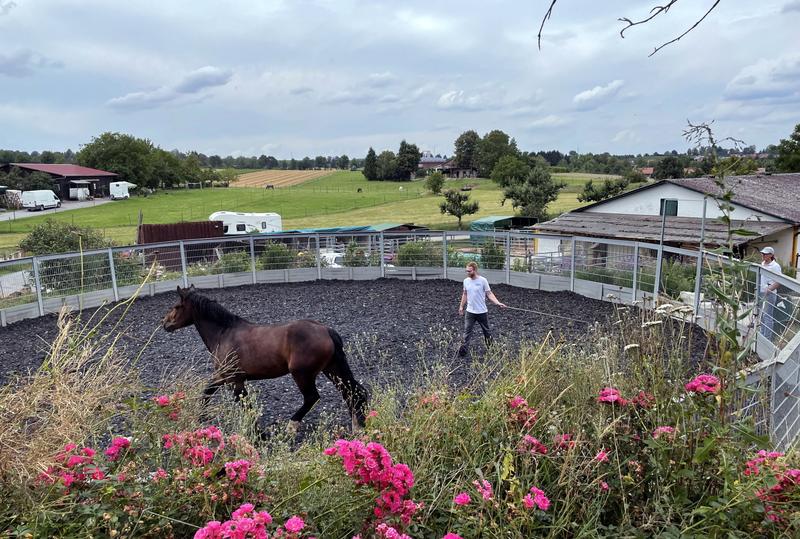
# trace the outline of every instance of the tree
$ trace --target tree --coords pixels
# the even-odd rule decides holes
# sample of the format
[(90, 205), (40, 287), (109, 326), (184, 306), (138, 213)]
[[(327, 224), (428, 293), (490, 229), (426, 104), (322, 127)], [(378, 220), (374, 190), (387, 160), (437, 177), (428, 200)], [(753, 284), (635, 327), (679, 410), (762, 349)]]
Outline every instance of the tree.
[(53, 189), (53, 180), (49, 175), (41, 172), (33, 172), (29, 173), (24, 171), (18, 167), (12, 167), (7, 174), (0, 172), (0, 184), (4, 185), (10, 188), (22, 191), (26, 191), (42, 189)]
[(396, 159), (395, 168), (395, 178), (402, 180), (410, 180), (417, 170), (421, 157), (421, 153), (416, 145), (408, 143), (402, 139)]
[(557, 199), (559, 190), (567, 184), (554, 182), (547, 168), (543, 167), (535, 167), (524, 181), (514, 183), (504, 189), (502, 203), (510, 199), (514, 209), (520, 208), (519, 213), (523, 216), (533, 217), (541, 221), (547, 220), (547, 205)]
[(491, 179), (501, 187), (506, 187), (519, 181), (523, 181), (531, 172), (531, 167), (523, 160), (511, 155), (505, 155), (498, 160), (491, 173)]
[(477, 149), (480, 142), (480, 136), (475, 130), (469, 130), (462, 133), (455, 141), (455, 149), (454, 162), (457, 168), (477, 168)]
[(19, 244), (21, 249), (35, 255), (41, 255), (70, 252), (107, 247), (108, 243), (99, 231), (88, 227), (84, 228), (70, 223), (47, 219), (45, 222), (35, 225), (29, 234)]
[(684, 175), (682, 162), (677, 157), (671, 156), (667, 156), (662, 159), (655, 165), (653, 175), (652, 175), (654, 179), (682, 178)]
[(365, 159), (363, 174), (368, 181), (373, 181), (378, 179), (377, 157), (374, 150), (371, 146)]
[(350, 166), (350, 161), (349, 157), (345, 154), (344, 154), (339, 157), (339, 168), (344, 170), (348, 170)]
[(476, 201), (469, 201), (469, 194), (460, 192), (456, 190), (449, 189), (443, 192), (445, 200), (440, 203), (440, 210), (442, 214), (447, 214), (458, 218), (458, 229), (461, 230), (462, 220), (462, 216), (477, 213), (480, 204)]
[(439, 171), (435, 171), (426, 178), (425, 183), (426, 188), (436, 195), (440, 194), (445, 182), (443, 174)]
[(507, 134), (500, 130), (493, 130), (485, 135), (480, 141), (477, 147), (477, 161), (478, 175), (485, 178), (489, 177), (495, 165), (501, 157), (508, 155), (517, 156), (518, 152), (515, 141), (509, 138)]
[(183, 166), (180, 160), (173, 154), (160, 149), (155, 149), (151, 156), (152, 174), (154, 179), (154, 183), (164, 186), (166, 188), (171, 188), (179, 184), (183, 178)]
[(777, 147), (777, 156), (775, 164), (777, 170), (783, 172), (800, 172), (800, 124), (797, 124), (793, 132), (788, 139), (782, 139)]
[(149, 140), (137, 138), (127, 134), (106, 132), (94, 138), (79, 151), (77, 158), (78, 164), (117, 173), (120, 181), (127, 181), (142, 186), (154, 188), (158, 187), (158, 179), (153, 177), (152, 170), (151, 153), (153, 149), (153, 145)]
[(268, 159), (266, 155), (263, 154), (258, 157), (257, 163), (258, 161), (258, 168), (265, 169), (267, 168), (268, 164)]
[(621, 193), (628, 187), (629, 183), (626, 178), (611, 180), (605, 180), (600, 188), (596, 188), (591, 180), (586, 183), (582, 191), (578, 196), (579, 202), (598, 202), (615, 196)]
[(324, 156), (316, 156), (314, 160), (314, 166), (317, 168), (327, 168), (328, 164), (327, 158)]
[(223, 164), (222, 159), (219, 155), (213, 155), (209, 157), (209, 165), (213, 168), (222, 168)]
[(383, 180), (391, 180), (397, 178), (397, 160), (395, 154), (389, 150), (385, 150), (378, 156), (377, 161), (378, 179)]

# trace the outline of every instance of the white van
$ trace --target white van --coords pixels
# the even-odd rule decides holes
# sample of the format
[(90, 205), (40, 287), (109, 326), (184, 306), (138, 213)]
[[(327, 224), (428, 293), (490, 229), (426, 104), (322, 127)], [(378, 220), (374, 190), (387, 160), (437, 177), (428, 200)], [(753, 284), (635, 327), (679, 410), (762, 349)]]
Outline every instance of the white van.
[(111, 182), (109, 185), (109, 192), (111, 200), (117, 200), (128, 199), (130, 195), (129, 189), (137, 188), (136, 184), (125, 181), (120, 182)]
[(280, 215), (276, 213), (251, 213), (239, 212), (219, 211), (212, 213), (209, 217), (209, 221), (221, 221), (223, 224), (223, 234), (228, 235), (239, 235), (255, 233), (280, 232), (283, 229)]
[(57, 208), (61, 206), (61, 201), (52, 190), (34, 190), (32, 191), (24, 191), (21, 198), (22, 202), (22, 207), (27, 209), (28, 211), (41, 210), (52, 208)]

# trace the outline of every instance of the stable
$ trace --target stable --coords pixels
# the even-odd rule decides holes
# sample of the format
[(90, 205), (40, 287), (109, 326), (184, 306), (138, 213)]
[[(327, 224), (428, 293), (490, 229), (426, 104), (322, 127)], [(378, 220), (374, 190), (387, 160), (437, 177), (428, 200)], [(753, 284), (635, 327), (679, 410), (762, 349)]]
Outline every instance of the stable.
[(9, 172), (12, 167), (17, 167), (25, 173), (39, 172), (49, 175), (53, 182), (52, 190), (63, 200), (68, 199), (77, 200), (92, 197), (96, 198), (109, 196), (110, 183), (117, 178), (117, 174), (101, 170), (70, 164), (15, 163), (0, 165), (0, 171)]
[[(663, 241), (668, 245), (697, 250), (702, 239), (705, 248), (724, 244), (727, 240), (727, 227), (716, 219), (724, 215), (715, 201), (722, 193), (711, 177), (663, 180), (566, 213), (550, 221), (533, 226), (535, 232), (621, 239), (658, 243), (662, 238), (661, 231), (662, 217), (664, 222)], [(798, 236), (800, 229), (800, 173), (781, 174), (762, 174), (726, 177), (726, 184), (733, 192), (730, 215), (733, 229), (748, 230), (751, 234), (734, 235), (731, 239), (740, 256), (746, 256), (766, 246), (772, 246), (781, 265), (798, 266)], [(544, 250), (559, 250), (558, 240), (540, 241)]]

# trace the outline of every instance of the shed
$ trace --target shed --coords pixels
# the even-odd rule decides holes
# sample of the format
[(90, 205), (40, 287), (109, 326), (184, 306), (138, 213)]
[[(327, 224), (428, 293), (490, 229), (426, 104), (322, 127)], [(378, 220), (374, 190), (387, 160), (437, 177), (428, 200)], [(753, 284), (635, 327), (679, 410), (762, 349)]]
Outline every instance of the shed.
[(9, 171), (12, 167), (16, 167), (27, 173), (39, 172), (49, 175), (53, 182), (53, 191), (62, 199), (69, 199), (70, 185), (80, 181), (89, 188), (92, 197), (104, 197), (109, 195), (109, 183), (117, 177), (116, 173), (70, 164), (17, 163), (11, 163), (0, 166), (0, 170)]
[[(167, 224), (141, 224), (137, 230), (137, 245), (193, 239), (216, 238), (222, 238), (223, 234), (221, 221), (201, 221), (199, 222), (186, 222)], [(146, 251), (146, 265), (151, 265), (154, 261), (172, 271), (179, 271), (182, 266), (179, 247), (171, 246)], [(212, 241), (208, 243), (194, 244), (186, 248), (186, 263), (191, 264), (205, 259), (214, 258), (213, 250), (220, 244)]]
[(473, 221), (470, 225), (470, 230), (477, 231), (514, 230), (532, 226), (539, 222), (536, 218), (521, 216), (487, 216)]

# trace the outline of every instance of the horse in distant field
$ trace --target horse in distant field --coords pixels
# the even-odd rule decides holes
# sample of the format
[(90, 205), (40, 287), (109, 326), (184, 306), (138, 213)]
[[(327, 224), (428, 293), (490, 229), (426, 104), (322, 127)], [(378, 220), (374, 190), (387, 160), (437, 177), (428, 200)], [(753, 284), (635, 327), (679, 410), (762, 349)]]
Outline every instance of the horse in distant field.
[(186, 288), (177, 287), (179, 301), (162, 320), (162, 327), (169, 332), (194, 324), (206, 346), (213, 356), (214, 374), (204, 393), (203, 404), (207, 404), (211, 396), (224, 384), (232, 384), (237, 400), (246, 394), (245, 381), (277, 378), (287, 374), (291, 375), (303, 396), (303, 404), (291, 418), (290, 428), (296, 429), (302, 419), (320, 398), (316, 385), (316, 378), (321, 371), (341, 392), (350, 412), (354, 428), (363, 427), (368, 396), (366, 389), (355, 379), (346, 359), (341, 336), (333, 329), (313, 320), (298, 320), (280, 325), (260, 325), (249, 322), (230, 312), (215, 301), (200, 294), (193, 286)]

